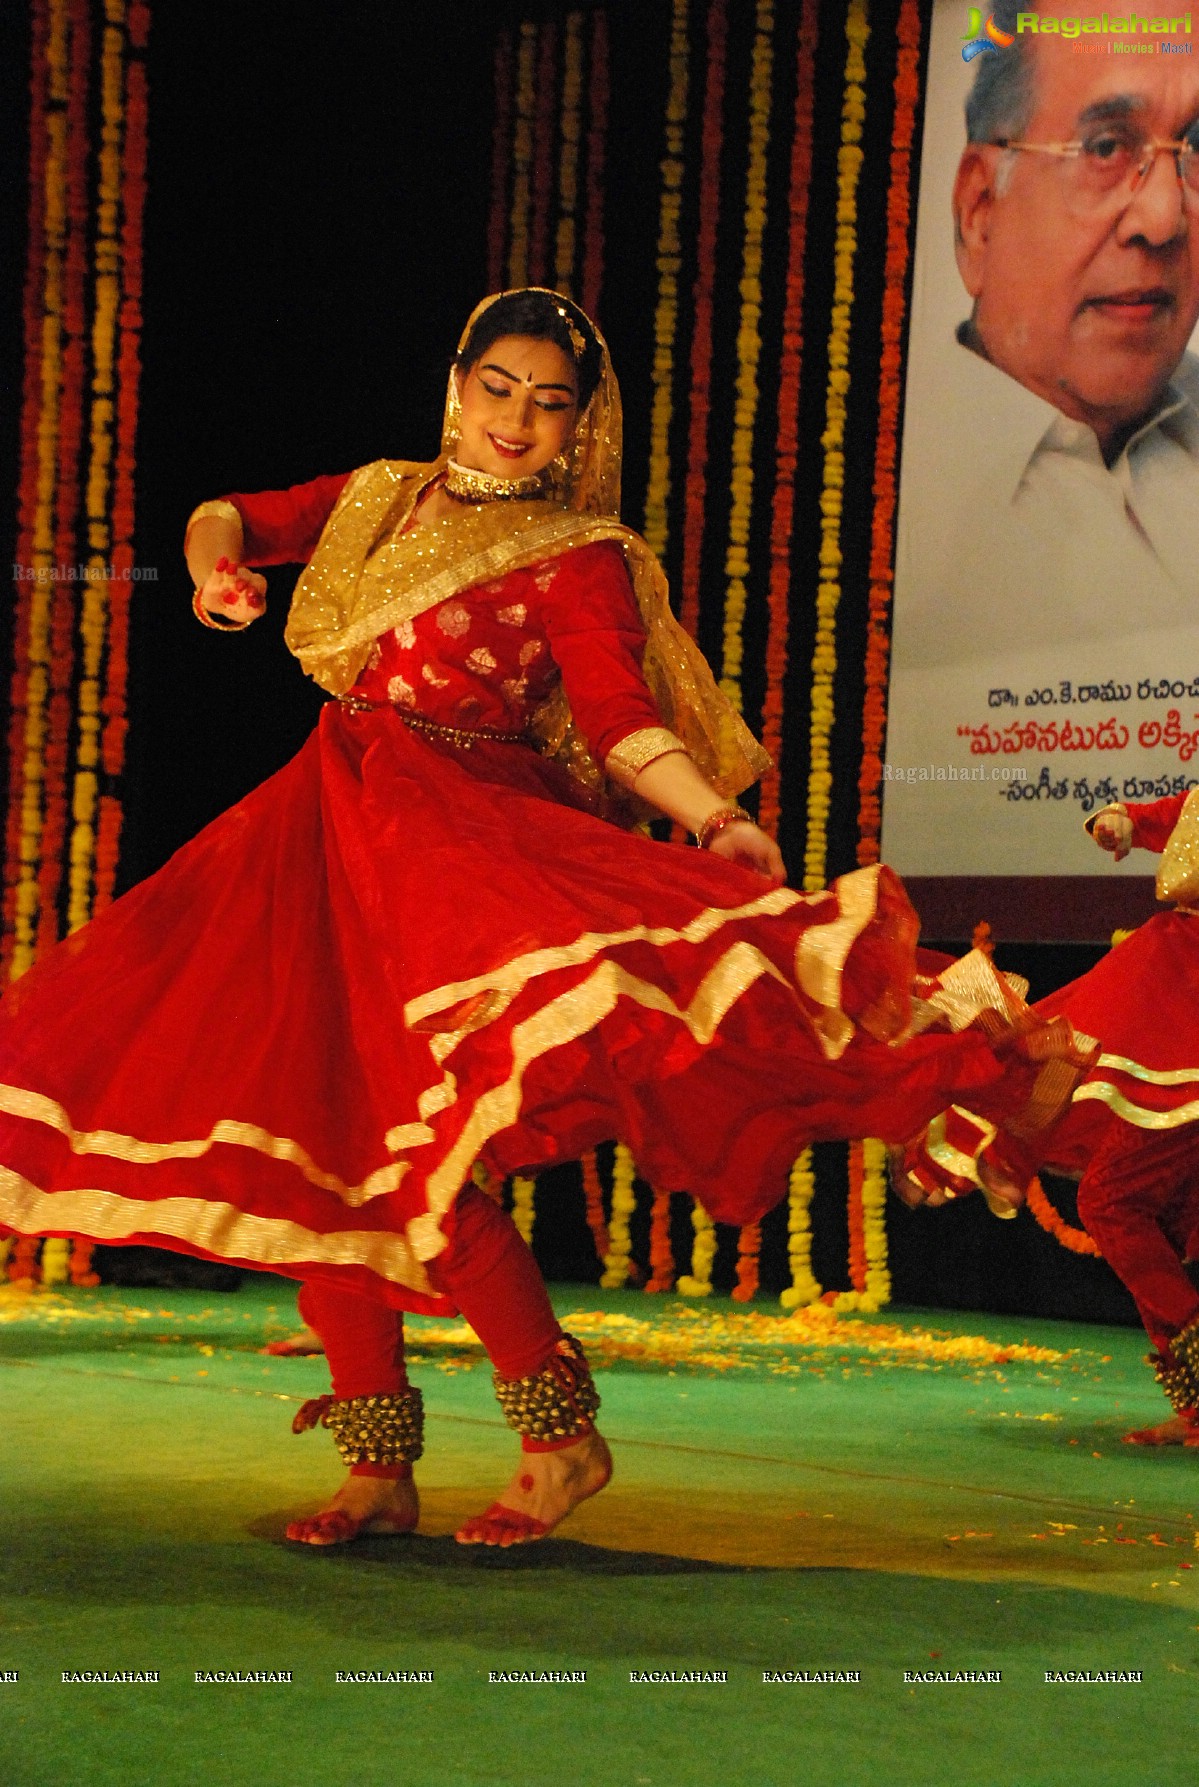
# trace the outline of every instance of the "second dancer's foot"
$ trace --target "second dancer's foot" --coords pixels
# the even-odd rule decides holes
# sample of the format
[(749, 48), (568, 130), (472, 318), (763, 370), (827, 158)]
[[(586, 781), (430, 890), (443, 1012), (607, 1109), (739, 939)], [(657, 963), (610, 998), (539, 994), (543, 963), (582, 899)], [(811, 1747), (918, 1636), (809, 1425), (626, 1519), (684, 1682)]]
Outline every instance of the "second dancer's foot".
[(286, 1537), (295, 1542), (319, 1546), (345, 1544), (363, 1535), (397, 1535), (415, 1530), (419, 1520), (419, 1496), (412, 1477), (395, 1479), (351, 1474), (328, 1505), (317, 1514), (291, 1523), (286, 1529)]
[(1182, 1416), (1174, 1416), (1158, 1424), (1146, 1428), (1133, 1430), (1123, 1436), (1126, 1444), (1143, 1447), (1186, 1446), (1194, 1448), (1199, 1446), (1199, 1428)]
[(455, 1535), (460, 1543), (507, 1547), (543, 1539), (579, 1504), (605, 1488), (612, 1474), (612, 1459), (605, 1440), (595, 1431), (580, 1438), (574, 1445), (550, 1452), (522, 1453), (516, 1473), (501, 1497), (481, 1514), (468, 1520)]
[(324, 1345), (319, 1334), (308, 1325), (284, 1339), (267, 1343), (261, 1350), (268, 1355), (282, 1357), (295, 1357), (320, 1355), (324, 1353)]

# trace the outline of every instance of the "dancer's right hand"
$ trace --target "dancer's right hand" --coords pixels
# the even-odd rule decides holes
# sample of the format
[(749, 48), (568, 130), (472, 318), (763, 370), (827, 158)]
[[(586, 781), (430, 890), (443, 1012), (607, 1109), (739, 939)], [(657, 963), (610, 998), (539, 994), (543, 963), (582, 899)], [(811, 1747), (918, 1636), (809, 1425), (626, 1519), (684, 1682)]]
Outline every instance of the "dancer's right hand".
[(200, 605), (219, 622), (248, 623), (260, 617), (265, 610), (266, 579), (261, 575), (222, 556), (198, 591)]
[(1092, 828), (1092, 834), (1098, 846), (1113, 855), (1117, 862), (1129, 854), (1132, 843), (1132, 823), (1127, 813), (1114, 808), (1099, 814)]

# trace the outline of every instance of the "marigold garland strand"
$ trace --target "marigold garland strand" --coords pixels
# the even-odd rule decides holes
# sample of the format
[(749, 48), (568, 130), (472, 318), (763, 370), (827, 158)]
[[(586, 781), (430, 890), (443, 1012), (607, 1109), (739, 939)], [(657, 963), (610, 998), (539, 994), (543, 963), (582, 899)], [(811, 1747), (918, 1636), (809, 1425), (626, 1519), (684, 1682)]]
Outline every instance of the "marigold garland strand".
[(693, 638), (698, 633), (700, 610), (700, 590), (707, 493), (708, 440), (713, 349), (713, 308), (720, 216), (720, 178), (723, 141), (727, 38), (727, 0), (713, 0), (707, 18), (707, 56), (701, 130), (701, 161), (698, 186), (699, 218), (695, 276), (692, 291), (694, 317), (690, 351), (688, 443), (684, 493), (680, 621)]
[(512, 1201), (511, 1213), (514, 1224), (526, 1245), (532, 1247), (535, 1218), (535, 1201), (536, 1179), (523, 1175), (514, 1175), (511, 1181)]
[(561, 146), (558, 174), (558, 212), (555, 236), (555, 288), (572, 296), (576, 287), (577, 221), (581, 132), (580, 108), (582, 91), (583, 15), (575, 9), (567, 15), (564, 35), (562, 93), (560, 124)]
[[(849, 387), (849, 348), (854, 289), (858, 181), (862, 160), (861, 139), (865, 108), (864, 47), (870, 32), (864, 0), (850, 0), (845, 28), (847, 42), (838, 161), (837, 226), (834, 249), (834, 294), (827, 348), (828, 372), (822, 451), (821, 540), (810, 705), (810, 747), (803, 885), (806, 891), (818, 891), (827, 880), (827, 827), (832, 782), (830, 744), (835, 713), (836, 617), (840, 599), (841, 536), (845, 433)], [(810, 1182), (812, 1176), (810, 1154), (806, 1154), (793, 1172), (791, 1206), (792, 1288), (785, 1296), (789, 1306), (802, 1304), (816, 1282), (810, 1271)], [(851, 1233), (855, 1215), (854, 1184), (863, 1163), (858, 1153), (850, 1184)]]
[[(54, 565), (61, 568), (74, 564), (83, 419), (88, 202), (88, 97), (90, 66), (90, 6), (87, 0), (71, 0), (68, 69), (65, 208), (66, 228), (62, 322), (63, 326), (55, 496)], [(50, 666), (43, 767), (43, 820), (39, 848), (37, 954), (52, 945), (59, 937), (58, 904), (68, 820), (68, 769), (72, 711), (71, 690), (74, 668), (75, 585), (60, 578), (51, 585)]]
[(810, 1209), (815, 1190), (815, 1178), (812, 1166), (812, 1151), (808, 1148), (794, 1163), (789, 1177), (788, 1198), (788, 1250), (791, 1285), (781, 1293), (780, 1302), (787, 1310), (805, 1307), (820, 1300), (823, 1288), (813, 1275), (811, 1263), (812, 1242)]
[(551, 22), (541, 28), (537, 61), (536, 94), (532, 171), (532, 213), (529, 254), (529, 281), (542, 286), (547, 282), (550, 270), (550, 234), (553, 193), (553, 147), (556, 95), (557, 29)]
[[(911, 207), (911, 154), (919, 92), (919, 66), (922, 29), (917, 0), (903, 0), (897, 27), (897, 57), (888, 191), (881, 330), (878, 417), (875, 458), (862, 731), (857, 860), (862, 866), (878, 861), (881, 814), (882, 751), (885, 734), (897, 479), (896, 475)], [(860, 1306), (878, 1309), (890, 1298), (885, 1215), (887, 1185), (886, 1150), (877, 1142), (851, 1144), (851, 1167), (859, 1189), (851, 1204), (851, 1233), (857, 1269), (852, 1278)]]
[(593, 317), (599, 315), (603, 283), (605, 248), (604, 214), (606, 153), (610, 95), (609, 43), (607, 12), (598, 7), (592, 14), (590, 53), (589, 109), (582, 293), (582, 307)]
[(42, 1272), (39, 1260), (42, 1244), (40, 1237), (22, 1235), (15, 1238), (6, 1266), (6, 1271), (10, 1280), (19, 1284), (36, 1283), (41, 1280)]
[[(24, 298), (25, 352), (17, 555), (22, 574), (17, 603), (9, 729), (11, 806), (6, 830), (5, 969), (15, 979), (59, 933), (59, 895), (66, 869), (68, 929), (76, 929), (92, 915), (94, 886), (111, 897), (123, 814), (113, 784), (123, 768), (129, 597), (133, 583), (134, 455), (140, 362), (141, 224), (145, 185), (146, 99), (144, 66), (127, 53), (144, 49), (150, 12), (142, 0), (103, 0), (103, 27), (93, 43), (91, 0), (37, 0), (33, 8), (29, 250)], [(7, 1262), (16, 1276), (28, 1277), (40, 1246), (46, 1283), (95, 1283), (88, 1242), (27, 1238)], [(91, 73), (98, 60), (99, 105), (90, 103)], [(88, 140), (93, 111), (101, 128), (98, 144)], [(84, 428), (88, 460), (81, 486)], [(84, 413), (89, 350), (90, 388)], [(101, 768), (109, 785), (101, 799)]]
[(796, 483), (800, 449), (798, 422), (803, 356), (803, 313), (808, 213), (812, 166), (816, 43), (818, 32), (818, 0), (805, 0), (800, 22), (796, 62), (796, 85), (788, 195), (790, 223), (778, 385), (775, 481), (771, 517), (766, 683), (762, 714), (761, 739), (773, 762), (760, 782), (758, 821), (771, 837), (777, 837), (780, 803), (785, 681), (788, 666), (791, 553)]
[[(693, 315), (689, 370), (688, 424), (679, 605), (680, 624), (694, 639), (699, 634), (701, 578), (705, 534), (713, 346), (713, 313), (720, 217), (720, 181), (724, 128), (727, 44), (727, 0), (712, 0), (707, 19), (707, 56), (701, 126), (701, 157), (698, 187), (699, 219), (695, 274), (692, 289)], [(677, 823), (670, 832), (674, 843), (686, 843), (688, 833)]]
[[(136, 438), (141, 366), (143, 250), (142, 234), (146, 190), (148, 99), (144, 61), (134, 59), (127, 64), (125, 136), (121, 193), (121, 293), (115, 462), (111, 519), (115, 576), (110, 598), (108, 647), (102, 706), (101, 761), (110, 788), (123, 772), (128, 729), (127, 704), (129, 624), (134, 556)], [(94, 914), (111, 902), (115, 887), (123, 812), (119, 799), (111, 792), (101, 796), (95, 858)], [(130, 43), (137, 51), (145, 50), (150, 22), (149, 8), (135, 0), (127, 20)]]
[(841, 1312), (875, 1312), (889, 1304), (891, 1293), (885, 1213), (887, 1192), (886, 1147), (876, 1139), (850, 1144), (850, 1256), (852, 1289), (839, 1294), (834, 1301), (834, 1308)]
[[(763, 240), (767, 221), (767, 183), (773, 68), (774, 0), (758, 0), (750, 79), (749, 136), (740, 290), (741, 302), (737, 342), (738, 364), (733, 434), (729, 539), (725, 562), (726, 580), (721, 688), (738, 709), (742, 706), (743, 627), (748, 591), (750, 530), (753, 507), (753, 455), (759, 404), (758, 370), (761, 350)], [(758, 1290), (761, 1225), (755, 1222), (740, 1229), (734, 1299), (748, 1302)]]
[(712, 1291), (712, 1273), (717, 1245), (716, 1229), (712, 1219), (697, 1201), (693, 1206), (691, 1214), (694, 1236), (690, 1273), (678, 1278), (677, 1289), (682, 1295), (696, 1298), (709, 1296)]
[(488, 290), (495, 293), (504, 283), (508, 185), (508, 175), (513, 156), (513, 93), (514, 63), (511, 34), (506, 28), (499, 33), (496, 45), (494, 68), (494, 113), (492, 139), (491, 182), (487, 241), (488, 247)]
[[(798, 418), (803, 343), (802, 330), (807, 221), (812, 164), (815, 51), (818, 29), (817, 0), (806, 0), (800, 23), (796, 63), (796, 88), (788, 194), (790, 222), (778, 394), (774, 493), (772, 502), (765, 689), (761, 738), (773, 761), (759, 789), (759, 822), (772, 837), (777, 837), (780, 804), (784, 695), (788, 658), (792, 528), (799, 449)], [(811, 1230), (807, 1212), (814, 1184), (808, 1152), (794, 1166), (788, 1187), (790, 1292), (804, 1291), (801, 1297), (783, 1295), (790, 1308), (821, 1295), (811, 1271)]]
[(631, 1152), (624, 1144), (617, 1144), (614, 1157), (611, 1209), (609, 1224), (609, 1248), (604, 1259), (604, 1270), (600, 1282), (604, 1288), (622, 1288), (632, 1274), (630, 1220), (636, 1206), (635, 1184), (636, 1174)]
[(647, 1292), (659, 1293), (668, 1292), (675, 1288), (677, 1274), (671, 1234), (672, 1195), (655, 1187), (652, 1191), (649, 1244), (650, 1273), (644, 1287)]
[(898, 431), (902, 391), (902, 357), (911, 210), (912, 150), (919, 93), (921, 25), (917, 0), (904, 0), (897, 27), (898, 49), (888, 194), (881, 335), (878, 425), (875, 459), (863, 716), (857, 861), (864, 866), (878, 861), (881, 812), (882, 751), (885, 737), (897, 484)]
[(1033, 1177), (1026, 1194), (1026, 1205), (1040, 1227), (1055, 1238), (1067, 1250), (1083, 1256), (1102, 1257), (1098, 1247), (1092, 1238), (1083, 1228), (1070, 1225), (1054, 1207), (1044, 1190), (1039, 1178)]
[[(582, 306), (592, 317), (598, 314), (603, 283), (605, 246), (604, 215), (606, 148), (610, 101), (608, 24), (606, 12), (597, 9), (591, 16), (587, 105), (586, 162), (582, 288)], [(587, 1215), (599, 1259), (606, 1265), (614, 1247), (603, 1210), (603, 1193), (594, 1150), (584, 1162), (583, 1175)]]
[[(43, 304), (48, 146), (49, 59), (48, 46), (50, 24), (47, 0), (33, 0), (28, 187), (27, 254), (22, 306), (23, 360), (16, 558), (19, 566), (31, 565), (37, 518), (40, 459), (40, 419), (42, 403)], [(34, 585), (22, 578), (14, 591), (14, 665), (7, 732), (8, 773), (5, 836), (2, 960), (5, 979), (12, 973), (19, 901), (26, 898), (23, 847), (24, 833), (25, 735), (29, 653)]]
[(21, 712), (19, 811), (21, 816), (9, 977), (16, 978), (33, 963), (37, 945), (40, 864), (43, 833), (47, 707), (50, 690), (54, 520), (62, 349), (64, 258), (67, 203), (67, 105), (69, 89), (68, 14), (65, 0), (49, 0), (44, 46), (48, 82), (47, 105), (43, 113), (45, 152), (41, 190), (31, 196), (42, 212), (38, 238), (42, 252), (40, 275), (40, 390), (34, 443), (35, 465), (29, 551), (24, 563), (32, 573), (27, 622), (20, 630), (18, 669), (21, 703), (18, 711), (14, 686), (14, 717)]
[(678, 318), (678, 276), (682, 262), (679, 225), (684, 174), (684, 141), (689, 85), (688, 0), (673, 0), (669, 57), (669, 87), (666, 107), (665, 148), (659, 165), (660, 181), (658, 233), (656, 250), (657, 294), (655, 309), (649, 461), (643, 528), (645, 538), (660, 560), (665, 557), (668, 534), (671, 473), (670, 435), (674, 401), (675, 353)]
[(506, 286), (517, 287), (529, 283), (530, 214), (531, 210), (531, 167), (535, 110), (534, 84), (536, 60), (537, 26), (526, 20), (521, 24), (517, 58), (512, 190), (508, 242), (508, 265)]
[(731, 497), (725, 565), (725, 590), (721, 690), (739, 711), (742, 704), (743, 627), (750, 567), (748, 554), (753, 503), (753, 454), (759, 398), (758, 372), (761, 350), (762, 285), (762, 249), (766, 220), (767, 169), (772, 91), (774, 0), (757, 0), (755, 34), (750, 72), (749, 149), (745, 191), (740, 289), (741, 299), (737, 339), (737, 369), (732, 448)]
[(95, 309), (92, 328), (93, 363), (85, 502), (89, 544), (88, 579), (82, 590), (80, 622), (80, 675), (76, 698), (76, 739), (68, 884), (67, 930), (73, 933), (91, 917), (98, 808), (102, 693), (101, 678), (106, 641), (110, 593), (107, 574), (112, 548), (110, 501), (114, 449), (115, 377), (120, 281), (119, 221), (124, 113), (124, 33), (115, 20), (124, 18), (123, 0), (107, 0), (100, 69), (101, 127), (96, 238), (93, 251)]
[(611, 1242), (603, 1206), (603, 1187), (599, 1174), (595, 1150), (590, 1150), (584, 1157), (581, 1165), (586, 1217), (596, 1251), (597, 1259), (603, 1264), (611, 1250)]
[(812, 664), (807, 832), (803, 883), (806, 891), (819, 891), (827, 877), (827, 825), (832, 781), (830, 743), (835, 714), (836, 620), (841, 595), (840, 576), (847, 403), (850, 385), (849, 356), (857, 233), (857, 188), (863, 155), (860, 147), (865, 110), (865, 65), (863, 51), (870, 32), (864, 0), (850, 0), (845, 28), (847, 43), (838, 163), (838, 192), (832, 315), (827, 347), (829, 369), (826, 390), (821, 508), (821, 538), (815, 643)]
[[(665, 114), (664, 149), (659, 165), (660, 183), (656, 255), (657, 293), (655, 308), (649, 459), (643, 526), (645, 538), (660, 559), (665, 558), (670, 531), (671, 462), (670, 438), (673, 413), (682, 247), (679, 228), (685, 167), (684, 152), (689, 90), (689, 0), (673, 0), (669, 52), (669, 83)], [(649, 1291), (673, 1289), (675, 1271), (670, 1242), (670, 1193), (651, 1188)]]

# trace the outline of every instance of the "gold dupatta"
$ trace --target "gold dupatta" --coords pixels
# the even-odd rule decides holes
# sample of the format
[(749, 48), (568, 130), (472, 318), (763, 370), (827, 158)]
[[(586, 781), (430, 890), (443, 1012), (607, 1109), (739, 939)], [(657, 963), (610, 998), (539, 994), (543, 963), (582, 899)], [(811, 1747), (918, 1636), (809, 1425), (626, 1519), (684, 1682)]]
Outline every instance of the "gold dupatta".
[(1159, 901), (1174, 902), (1187, 909), (1199, 909), (1199, 789), (1193, 789), (1187, 796), (1177, 822), (1166, 844), (1156, 878), (1156, 893)]
[[(334, 696), (346, 693), (358, 677), (378, 636), (457, 594), (589, 543), (609, 539), (621, 545), (646, 631), (643, 671), (666, 727), (680, 738), (700, 770), (726, 799), (743, 792), (771, 762), (719, 689), (701, 652), (672, 615), (663, 569), (644, 540), (618, 520), (622, 422), (619, 392), (599, 330), (602, 375), (567, 447), (549, 469), (547, 498), (467, 506), (437, 521), (408, 528), (417, 501), (441, 471), (458, 438), (457, 382), (451, 372), (443, 433), (443, 457), (435, 462), (376, 461), (350, 476), (295, 591), (285, 638), (307, 673)], [(532, 729), (542, 748), (596, 795), (627, 804), (627, 795), (613, 789), (574, 724), (561, 683), (533, 717)], [(488, 298), (470, 318), (463, 342), (481, 311), (496, 300)]]

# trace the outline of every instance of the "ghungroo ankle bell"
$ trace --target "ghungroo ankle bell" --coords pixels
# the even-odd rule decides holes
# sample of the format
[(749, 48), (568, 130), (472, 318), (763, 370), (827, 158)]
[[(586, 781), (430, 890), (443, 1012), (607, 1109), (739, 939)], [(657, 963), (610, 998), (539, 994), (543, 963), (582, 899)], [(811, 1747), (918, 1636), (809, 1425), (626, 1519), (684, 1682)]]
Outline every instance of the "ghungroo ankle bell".
[(298, 1433), (319, 1424), (328, 1428), (347, 1467), (365, 1463), (384, 1466), (416, 1463), (423, 1451), (423, 1398), (420, 1390), (412, 1386), (403, 1392), (339, 1399), (328, 1395), (305, 1402), (293, 1421), (293, 1431)]
[(502, 1377), (498, 1372), (493, 1375), (494, 1390), (509, 1426), (524, 1437), (541, 1442), (567, 1440), (590, 1432), (600, 1401), (583, 1349), (575, 1338), (564, 1333), (546, 1365), (537, 1374), (516, 1379)]
[(1171, 1340), (1168, 1352), (1149, 1355), (1148, 1362), (1153, 1365), (1156, 1379), (1178, 1414), (1199, 1410), (1199, 1317), (1196, 1317)]

